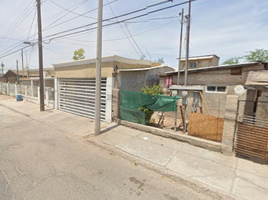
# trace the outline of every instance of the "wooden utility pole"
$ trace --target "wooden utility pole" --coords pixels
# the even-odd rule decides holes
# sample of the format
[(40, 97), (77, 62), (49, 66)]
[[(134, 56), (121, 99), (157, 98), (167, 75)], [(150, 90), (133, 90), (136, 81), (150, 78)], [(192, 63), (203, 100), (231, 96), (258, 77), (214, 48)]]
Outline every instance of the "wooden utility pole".
[(16, 64), (17, 76), (17, 84), (19, 81), (19, 75), (18, 64), (18, 60), (16, 60)]
[(22, 77), (24, 77), (24, 62), (23, 49), (21, 49), (21, 53), (22, 63)]
[(103, 0), (99, 0), (98, 7), (98, 20), (97, 39), (97, 50), (96, 66), (96, 80), (95, 105), (95, 121), (94, 134), (96, 135), (100, 134), (100, 117), (101, 111), (100, 107), (101, 103), (101, 71), (102, 53), (102, 26), (103, 8)]
[(191, 0), (189, 0), (189, 6), (188, 15), (185, 16), (187, 20), (187, 33), (186, 37), (187, 35), (186, 44), (186, 49), (185, 64), (185, 68), (184, 72), (185, 70), (184, 77), (185, 75), (184, 85), (187, 85), (188, 83), (188, 66), (189, 50), (189, 44), (190, 32), (190, 28), (191, 12)]
[(37, 4), (37, 11), (38, 29), (38, 39), (39, 57), (39, 80), (40, 98), (40, 111), (44, 111), (45, 110), (44, 101), (44, 90), (43, 73), (43, 56), (42, 39), (42, 31), (41, 14), (41, 4), (40, 0), (36, 0)]
[(181, 18), (181, 25), (180, 40), (179, 50), (179, 54), (178, 63), (179, 61), (178, 66), (177, 85), (181, 84), (180, 83), (180, 77), (181, 61), (181, 56), (182, 42), (183, 28), (184, 14), (184, 10), (183, 8), (181, 14), (180, 12)]

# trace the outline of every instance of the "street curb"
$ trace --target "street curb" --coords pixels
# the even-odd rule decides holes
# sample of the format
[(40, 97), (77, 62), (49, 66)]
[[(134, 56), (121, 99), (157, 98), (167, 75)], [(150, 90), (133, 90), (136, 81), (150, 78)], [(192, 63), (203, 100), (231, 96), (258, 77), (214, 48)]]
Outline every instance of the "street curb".
[(199, 192), (205, 193), (206, 194), (216, 199), (223, 200), (239, 200), (239, 198), (225, 192), (203, 183), (188, 177), (182, 174), (180, 174), (166, 168), (145, 160), (110, 145), (94, 140), (94, 137), (98, 137), (99, 136), (95, 136), (85, 140), (89, 142), (89, 143), (99, 147), (106, 150), (135, 164), (135, 165), (139, 165), (155, 172), (166, 177), (177, 181), (184, 184), (189, 187), (193, 188)]
[(146, 132), (148, 132), (155, 135), (176, 140), (189, 143), (190, 144), (199, 147), (207, 149), (213, 151), (217, 152), (221, 152), (222, 151), (221, 146), (222, 146), (221, 143), (213, 142), (215, 141), (210, 141), (203, 139), (191, 136), (179, 134), (176, 134), (169, 131), (153, 127), (140, 124), (136, 123), (129, 122), (124, 120), (119, 120), (118, 119), (117, 124), (129, 127)]

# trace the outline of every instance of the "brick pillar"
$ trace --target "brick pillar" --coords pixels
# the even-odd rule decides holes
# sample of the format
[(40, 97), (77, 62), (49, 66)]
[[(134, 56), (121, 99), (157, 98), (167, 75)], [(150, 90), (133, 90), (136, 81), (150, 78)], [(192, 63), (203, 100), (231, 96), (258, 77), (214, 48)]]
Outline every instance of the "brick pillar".
[(225, 113), (224, 118), (224, 126), (222, 138), (222, 142), (221, 149), (222, 153), (228, 155), (232, 155), (233, 149), (234, 138), (236, 121), (236, 115), (238, 103), (238, 96), (234, 95), (228, 95), (227, 98)]
[(120, 106), (120, 93), (119, 91), (121, 90), (117, 89), (113, 89), (112, 94), (112, 121), (117, 122), (118, 119), (120, 119), (119, 104)]

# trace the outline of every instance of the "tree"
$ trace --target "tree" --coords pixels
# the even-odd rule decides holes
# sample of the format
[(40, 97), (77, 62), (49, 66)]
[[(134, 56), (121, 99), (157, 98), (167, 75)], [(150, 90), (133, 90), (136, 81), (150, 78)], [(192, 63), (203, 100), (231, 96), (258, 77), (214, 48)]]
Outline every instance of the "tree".
[(141, 54), (140, 60), (145, 60), (146, 56), (143, 54), (142, 56)]
[(164, 64), (164, 59), (162, 58), (158, 58), (158, 59), (153, 62)]
[(83, 48), (81, 48), (79, 49), (74, 51), (74, 54), (73, 59), (76, 60), (80, 60), (85, 58), (84, 54), (85, 52)]
[(242, 57), (247, 61), (250, 62), (257, 62), (259, 61), (264, 62), (268, 62), (268, 50), (262, 49), (255, 49), (254, 51), (250, 51), (249, 54), (248, 54)]
[(222, 64), (225, 65), (238, 64), (239, 63), (239, 59), (241, 58), (238, 57), (234, 57), (230, 58), (223, 62)]

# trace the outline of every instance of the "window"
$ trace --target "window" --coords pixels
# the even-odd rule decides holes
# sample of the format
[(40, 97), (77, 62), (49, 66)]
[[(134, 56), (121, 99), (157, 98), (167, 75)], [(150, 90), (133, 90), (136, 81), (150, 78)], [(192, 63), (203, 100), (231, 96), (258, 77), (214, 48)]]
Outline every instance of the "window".
[(212, 92), (221, 93), (225, 93), (226, 91), (226, 86), (207, 86), (207, 92)]
[(231, 75), (242, 75), (242, 68), (237, 68), (235, 69), (231, 69)]
[(190, 68), (197, 68), (197, 62), (196, 61), (192, 61), (191, 63), (190, 61)]

